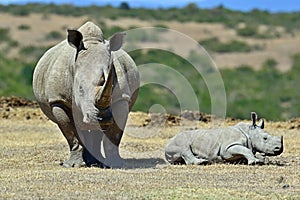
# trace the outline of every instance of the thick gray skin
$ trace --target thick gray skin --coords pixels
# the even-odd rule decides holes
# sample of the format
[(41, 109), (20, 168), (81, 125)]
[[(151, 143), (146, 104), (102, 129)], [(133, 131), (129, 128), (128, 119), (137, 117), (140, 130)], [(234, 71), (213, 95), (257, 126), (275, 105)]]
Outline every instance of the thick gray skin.
[[(246, 159), (249, 165), (254, 164), (265, 164), (268, 162), (266, 156), (275, 156), (281, 154), (283, 151), (283, 137), (272, 136), (262, 129), (265, 127), (262, 119), (258, 125), (255, 124), (255, 118), (252, 125), (242, 122), (226, 128), (201, 130), (185, 131), (180, 133), (169, 140), (165, 148), (165, 152), (166, 160), (172, 164), (203, 164), (228, 161), (237, 163)], [(263, 153), (255, 156), (256, 152)]]
[[(119, 50), (123, 41), (123, 34), (117, 34), (108, 41), (104, 41), (101, 29), (91, 22), (87, 22), (76, 31), (69, 31), (68, 40), (63, 41), (47, 51), (39, 61), (35, 69), (33, 77), (33, 90), (36, 98), (42, 110), (48, 118), (57, 124), (69, 144), (70, 152), (70, 158), (61, 164), (66, 167), (77, 167), (85, 165), (95, 165), (115, 167), (122, 167), (123, 161), (119, 154), (119, 145), (127, 119), (128, 114), (137, 98), (140, 81), (136, 65), (129, 55), (122, 50)], [(102, 109), (112, 108), (113, 120), (101, 121)], [(101, 142), (104, 150), (104, 156), (101, 150)]]

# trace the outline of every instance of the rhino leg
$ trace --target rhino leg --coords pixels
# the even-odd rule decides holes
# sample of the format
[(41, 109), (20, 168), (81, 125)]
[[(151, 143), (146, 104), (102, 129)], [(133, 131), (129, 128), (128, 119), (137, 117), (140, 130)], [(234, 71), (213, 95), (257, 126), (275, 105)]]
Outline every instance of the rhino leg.
[(251, 150), (241, 145), (234, 145), (227, 149), (226, 153), (223, 156), (224, 159), (232, 161), (239, 159), (242, 157), (246, 158), (248, 162), (248, 165), (258, 164), (265, 163), (261, 160), (255, 157)]
[(71, 121), (69, 117), (61, 105), (56, 105), (52, 106), (52, 113), (55, 118), (57, 124), (67, 141), (70, 149), (70, 157), (69, 159), (60, 164), (65, 167), (80, 167), (85, 165), (85, 164), (82, 157), (82, 153), (83, 149), (79, 142), (78, 138), (76, 136), (76, 130)]
[(189, 150), (183, 151), (181, 155), (184, 160), (186, 164), (195, 164), (193, 165), (207, 164), (208, 162), (208, 160), (200, 158), (196, 158), (192, 152), (191, 149), (187, 149)]
[(124, 166), (124, 161), (121, 157), (119, 153), (119, 146), (127, 120), (129, 111), (129, 107), (128, 102), (127, 100), (119, 100), (112, 105), (112, 110), (113, 114), (114, 122), (111, 126), (106, 129), (105, 127), (104, 130), (105, 135), (103, 137), (103, 146), (105, 154), (106, 159), (105, 160), (105, 164), (113, 168), (120, 168)]
[(259, 153), (254, 156), (261, 161), (260, 162), (260, 163), (269, 164), (269, 158), (266, 156), (260, 153)]
[(188, 164), (186, 165), (192, 164), (196, 165), (207, 164), (208, 162), (208, 160), (200, 158), (196, 158), (193, 154), (190, 149), (189, 149), (182, 151), (182, 148), (181, 148), (177, 146), (168, 146), (165, 152), (165, 157), (168, 162), (172, 164)]
[(84, 147), (83, 154), (83, 159), (86, 164), (86, 166), (90, 167), (90, 166), (103, 168), (107, 168), (107, 166), (103, 164), (105, 160), (101, 152), (101, 142), (103, 138), (103, 132), (100, 130), (94, 129), (96, 130), (82, 130), (78, 131), (78, 133), (82, 142)]

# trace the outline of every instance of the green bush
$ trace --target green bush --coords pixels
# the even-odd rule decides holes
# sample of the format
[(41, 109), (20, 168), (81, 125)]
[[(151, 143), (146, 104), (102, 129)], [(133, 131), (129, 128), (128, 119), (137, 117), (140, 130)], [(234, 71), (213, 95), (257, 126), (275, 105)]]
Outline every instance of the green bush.
[(33, 99), (33, 95), (31, 83), (32, 81), (32, 73), (34, 66), (33, 64), (27, 64), (14, 59), (8, 59), (6, 58), (2, 55), (0, 55), (0, 67), (1, 71), (0, 76), (0, 96), (19, 96), (28, 98)]
[(250, 25), (246, 26), (242, 28), (238, 28), (236, 31), (239, 36), (248, 37), (253, 37), (257, 35), (258, 35), (258, 30), (257, 26), (248, 26)]
[(235, 40), (230, 41), (226, 43), (224, 43), (220, 42), (218, 38), (214, 37), (211, 38), (199, 41), (199, 44), (203, 46), (206, 50), (220, 53), (237, 52), (249, 52), (253, 50), (257, 50), (258, 48), (255, 46), (248, 45), (246, 42)]
[(19, 52), (21, 56), (22, 56), (26, 57), (31, 56), (37, 59), (41, 57), (44, 53), (48, 47), (40, 47), (29, 45), (31, 46), (26, 46), (21, 48)]
[(22, 24), (18, 26), (18, 29), (21, 30), (29, 30), (31, 27), (29, 25), (25, 24)]
[(59, 40), (64, 38), (64, 34), (63, 36), (60, 32), (56, 31), (53, 31), (49, 32), (46, 36), (46, 40)]
[(6, 41), (10, 39), (9, 33), (9, 29), (5, 28), (0, 28), (0, 42)]

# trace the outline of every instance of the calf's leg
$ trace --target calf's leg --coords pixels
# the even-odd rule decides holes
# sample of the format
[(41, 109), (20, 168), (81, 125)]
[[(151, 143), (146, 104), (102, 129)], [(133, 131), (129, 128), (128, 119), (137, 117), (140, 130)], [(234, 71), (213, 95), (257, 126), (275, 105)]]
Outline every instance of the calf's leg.
[(241, 145), (236, 145), (229, 147), (225, 153), (222, 157), (226, 160), (230, 160), (233, 161), (242, 157), (246, 158), (248, 162), (248, 165), (257, 164), (261, 164), (265, 163), (261, 160), (255, 157), (251, 150)]
[(184, 160), (186, 164), (196, 164), (194, 165), (207, 164), (208, 162), (208, 160), (200, 158), (196, 158), (194, 154), (192, 152), (190, 148), (182, 152), (182, 155), (181, 155)]

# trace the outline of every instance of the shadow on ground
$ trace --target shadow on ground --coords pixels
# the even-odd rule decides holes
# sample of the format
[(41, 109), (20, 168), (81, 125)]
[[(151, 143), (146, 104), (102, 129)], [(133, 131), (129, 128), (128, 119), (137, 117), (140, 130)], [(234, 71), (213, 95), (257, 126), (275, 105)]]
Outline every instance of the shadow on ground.
[(138, 169), (145, 168), (143, 169), (152, 168), (156, 168), (158, 164), (159, 165), (164, 165), (168, 163), (163, 159), (161, 158), (142, 158), (138, 159), (132, 158), (128, 158), (130, 159), (124, 159), (125, 161), (125, 169)]

